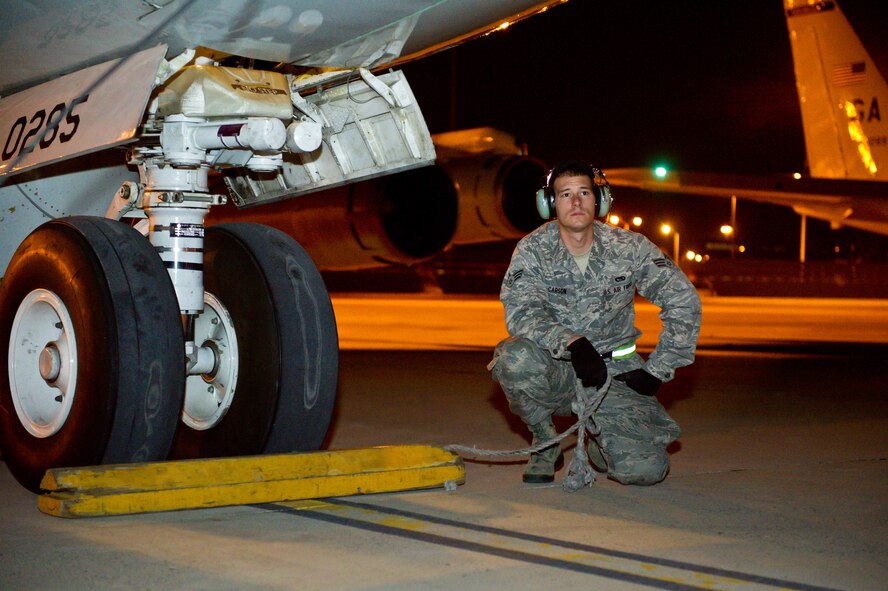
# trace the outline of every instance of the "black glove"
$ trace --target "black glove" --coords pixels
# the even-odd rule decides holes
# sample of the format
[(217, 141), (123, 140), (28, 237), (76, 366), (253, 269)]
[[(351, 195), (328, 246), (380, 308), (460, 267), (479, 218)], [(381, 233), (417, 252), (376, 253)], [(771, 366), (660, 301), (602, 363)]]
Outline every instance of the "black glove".
[(578, 378), (581, 380), (584, 387), (588, 387), (593, 386), (599, 389), (605, 383), (607, 376), (607, 368), (602, 357), (585, 337), (581, 337), (566, 347), (571, 352), (571, 362)]
[(616, 375), (614, 379), (621, 381), (638, 393), (645, 396), (655, 396), (662, 382), (662, 381), (641, 368), (639, 368), (628, 372)]

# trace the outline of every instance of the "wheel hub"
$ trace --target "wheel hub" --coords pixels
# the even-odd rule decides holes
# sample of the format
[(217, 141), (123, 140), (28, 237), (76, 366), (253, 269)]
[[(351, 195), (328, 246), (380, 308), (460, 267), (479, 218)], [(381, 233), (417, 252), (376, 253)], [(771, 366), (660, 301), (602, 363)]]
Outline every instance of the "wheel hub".
[(233, 402), (237, 384), (238, 368), (238, 352), (237, 339), (233, 322), (227, 310), (219, 300), (209, 292), (204, 292), (204, 311), (194, 320), (195, 342), (203, 343), (197, 352), (197, 358), (208, 362), (198, 362), (186, 380), (185, 401), (182, 419), (185, 424), (196, 430), (205, 430), (216, 426), (224, 417)]
[(51, 436), (59, 431), (65, 423), (73, 405), (77, 376), (77, 349), (73, 322), (63, 301), (54, 293), (45, 289), (37, 289), (28, 294), (19, 306), (14, 320), (10, 337), (8, 367), (12, 400), (20, 423), (33, 436), (43, 438)]
[(40, 354), (38, 363), (41, 377), (48, 383), (54, 382), (59, 377), (61, 368), (61, 360), (58, 348), (55, 343), (48, 343)]

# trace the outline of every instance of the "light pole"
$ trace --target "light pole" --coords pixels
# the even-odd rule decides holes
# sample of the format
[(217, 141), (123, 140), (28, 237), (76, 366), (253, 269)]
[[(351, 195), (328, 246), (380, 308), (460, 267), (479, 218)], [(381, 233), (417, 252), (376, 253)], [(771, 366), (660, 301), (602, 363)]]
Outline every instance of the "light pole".
[(734, 230), (732, 225), (728, 224), (723, 224), (720, 228), (720, 233), (726, 237), (731, 237), (731, 250), (733, 250), (733, 236)]
[(679, 259), (679, 254), (680, 236), (678, 231), (673, 228), (669, 223), (662, 224), (660, 229), (663, 234), (668, 236), (671, 233), (673, 237), (673, 259), (678, 265)]
[(736, 211), (737, 199), (736, 195), (732, 195), (731, 199), (730, 228), (730, 232), (728, 233), (723, 232), (726, 236), (730, 236), (730, 257), (735, 258), (735, 238), (734, 229), (736, 226)]
[(800, 263), (804, 264), (806, 260), (806, 226), (807, 218), (806, 214), (801, 214), (800, 240), (799, 259)]

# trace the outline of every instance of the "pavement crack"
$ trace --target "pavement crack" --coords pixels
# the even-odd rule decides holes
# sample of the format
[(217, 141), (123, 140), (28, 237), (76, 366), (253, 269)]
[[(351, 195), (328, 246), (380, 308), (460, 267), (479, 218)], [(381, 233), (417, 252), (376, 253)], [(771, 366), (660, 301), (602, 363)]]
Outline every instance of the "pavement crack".
[(728, 473), (761, 472), (786, 469), (836, 465), (847, 464), (873, 462), (887, 462), (888, 458), (884, 457), (874, 457), (872, 458), (858, 458), (847, 460), (830, 460), (772, 465), (763, 467), (749, 467), (731, 468), (719, 470), (703, 471), (684, 474), (670, 474), (669, 479), (679, 479), (700, 476), (723, 474)]

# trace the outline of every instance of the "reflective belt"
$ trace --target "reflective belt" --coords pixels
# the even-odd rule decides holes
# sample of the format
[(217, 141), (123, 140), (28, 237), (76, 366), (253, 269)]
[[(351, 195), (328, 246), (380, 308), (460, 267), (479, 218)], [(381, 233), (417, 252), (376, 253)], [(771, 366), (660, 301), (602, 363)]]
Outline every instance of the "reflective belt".
[(627, 358), (635, 354), (636, 350), (636, 346), (634, 342), (627, 345), (620, 346), (612, 351), (601, 356), (606, 359), (622, 359)]

